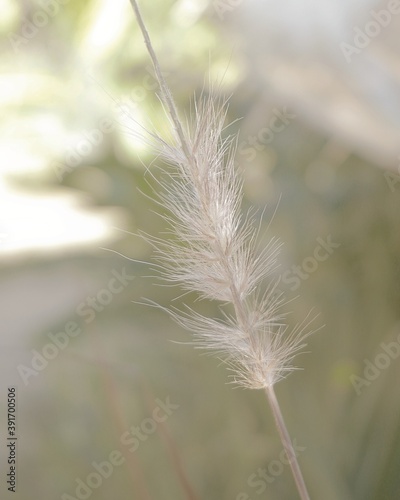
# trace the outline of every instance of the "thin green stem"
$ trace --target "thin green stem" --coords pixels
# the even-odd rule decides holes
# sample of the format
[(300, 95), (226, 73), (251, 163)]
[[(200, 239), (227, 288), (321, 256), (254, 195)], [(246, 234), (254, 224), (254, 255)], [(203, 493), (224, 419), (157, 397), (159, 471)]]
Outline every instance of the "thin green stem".
[(276, 426), (286, 453), (301, 500), (310, 500), (310, 499), (295, 452), (291, 439), (289, 434), (274, 391), (273, 386), (269, 386), (265, 390), (274, 418)]

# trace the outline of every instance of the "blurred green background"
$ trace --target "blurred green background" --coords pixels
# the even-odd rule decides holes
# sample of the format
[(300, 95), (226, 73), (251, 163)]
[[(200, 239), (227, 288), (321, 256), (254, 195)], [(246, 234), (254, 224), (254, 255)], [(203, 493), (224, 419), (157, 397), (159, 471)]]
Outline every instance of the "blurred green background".
[[(71, 498), (160, 500), (197, 499), (218, 500), (297, 499), (289, 468), (278, 461), (282, 449), (263, 393), (232, 388), (226, 368), (219, 361), (192, 348), (189, 334), (177, 327), (163, 311), (141, 305), (144, 297), (166, 306), (183, 304), (180, 289), (158, 286), (154, 269), (137, 261), (153, 261), (151, 248), (136, 234), (141, 231), (162, 237), (164, 226), (156, 204), (148, 199), (154, 182), (146, 171), (157, 166), (157, 159), (140, 138), (141, 126), (167, 130), (151, 65), (128, 0), (69, 0), (21, 1), (1, 0), (0, 133), (0, 165), (1, 460), (6, 465), (6, 388), (18, 385), (18, 474), (16, 495), (6, 491), (5, 466), (1, 478), (1, 498)], [(189, 115), (194, 94), (209, 89), (209, 82), (222, 82), (214, 92), (230, 97), (228, 134), (240, 131), (236, 164), (244, 178), (244, 208), (258, 208), (263, 245), (274, 234), (284, 242), (278, 274), (288, 300), (289, 324), (296, 325), (312, 308), (323, 328), (309, 340), (308, 353), (297, 358), (298, 372), (278, 385), (277, 392), (290, 432), (299, 447), (299, 458), (312, 500), (384, 500), (400, 498), (400, 412), (398, 338), (400, 331), (400, 181), (399, 20), (396, 12), (387, 15), (387, 2), (310, 1), (278, 4), (268, 0), (155, 0), (142, 3), (143, 14), (167, 79), (182, 113)], [(134, 453), (121, 437), (136, 425), (141, 433)], [(119, 457), (108, 477), (96, 476), (95, 465), (112, 459)], [(197, 302), (194, 306), (216, 317), (218, 305)], [(325, 253), (318, 247), (331, 241), (335, 244)], [(159, 401), (173, 403), (168, 414)], [(392, 344), (392, 358), (384, 349)], [(163, 422), (153, 420), (161, 412)]]

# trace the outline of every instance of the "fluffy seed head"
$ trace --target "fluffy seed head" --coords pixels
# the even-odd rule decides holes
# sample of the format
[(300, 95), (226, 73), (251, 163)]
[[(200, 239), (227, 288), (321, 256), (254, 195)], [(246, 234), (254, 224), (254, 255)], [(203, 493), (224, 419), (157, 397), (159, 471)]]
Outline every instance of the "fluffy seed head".
[(170, 164), (160, 197), (160, 205), (169, 211), (164, 217), (175, 235), (170, 240), (148, 238), (157, 250), (158, 258), (164, 269), (164, 277), (172, 282), (181, 284), (184, 289), (197, 292), (204, 298), (221, 301), (228, 310), (221, 308), (223, 319), (214, 319), (203, 316), (190, 309), (185, 313), (174, 310), (169, 312), (179, 323), (193, 331), (200, 346), (217, 350), (234, 371), (236, 382), (251, 388), (265, 388), (273, 385), (293, 370), (292, 359), (304, 345), (308, 323), (304, 323), (289, 334), (279, 311), (283, 298), (276, 290), (277, 284), (272, 283), (263, 294), (262, 284), (276, 266), (279, 243), (273, 237), (260, 254), (255, 251), (256, 232), (251, 216), (241, 217), (242, 184), (234, 167), (234, 140), (221, 138), (228, 106), (213, 97), (202, 97), (195, 104), (192, 120), (187, 128), (183, 127), (169, 88), (165, 81), (136, 1), (131, 1), (160, 85), (160, 97), (171, 123), (174, 139), (171, 145), (156, 134), (150, 134), (150, 141), (163, 159)]
[(222, 320), (203, 316), (190, 309), (183, 313), (175, 309), (169, 312), (178, 323), (195, 333), (195, 340), (199, 347), (216, 350), (234, 372), (234, 380), (245, 387), (264, 388), (274, 384), (293, 370), (292, 359), (303, 347), (309, 323), (305, 322), (290, 333), (280, 312), (284, 300), (282, 294), (277, 291), (278, 282), (273, 281), (263, 294), (259, 291), (265, 286), (265, 280), (276, 268), (280, 242), (273, 237), (260, 253), (256, 252), (257, 231), (252, 216), (241, 216), (242, 184), (234, 165), (235, 142), (232, 138), (222, 139), (227, 107), (226, 103), (218, 102), (214, 97), (202, 97), (196, 105), (191, 128), (183, 132), (186, 154), (181, 145), (182, 138), (175, 134), (174, 144), (168, 144), (157, 135), (153, 135), (153, 145), (169, 166), (161, 182), (160, 206), (165, 207), (168, 213), (162, 216), (169, 224), (173, 237), (167, 240), (150, 238), (163, 269), (163, 275), (169, 282), (178, 283), (186, 290), (199, 292), (202, 298), (221, 301)]

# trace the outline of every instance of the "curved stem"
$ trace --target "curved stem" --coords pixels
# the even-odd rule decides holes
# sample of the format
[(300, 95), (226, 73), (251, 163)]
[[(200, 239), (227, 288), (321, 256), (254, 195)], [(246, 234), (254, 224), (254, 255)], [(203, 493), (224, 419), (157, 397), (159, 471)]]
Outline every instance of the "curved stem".
[(295, 452), (293, 445), (291, 440), (277, 399), (272, 385), (265, 389), (266, 395), (273, 413), (274, 419), (283, 445), (285, 450), (301, 500), (310, 500), (310, 499)]

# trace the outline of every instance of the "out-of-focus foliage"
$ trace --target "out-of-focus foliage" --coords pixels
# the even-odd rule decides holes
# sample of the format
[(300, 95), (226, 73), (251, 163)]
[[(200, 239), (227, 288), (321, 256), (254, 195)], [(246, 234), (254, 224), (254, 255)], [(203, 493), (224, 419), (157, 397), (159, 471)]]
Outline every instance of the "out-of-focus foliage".
[[(227, 368), (184, 343), (191, 339), (160, 311), (138, 304), (145, 296), (163, 305), (180, 304), (179, 289), (155, 286), (154, 271), (137, 260), (152, 261), (151, 249), (137, 234), (138, 230), (162, 236), (164, 222), (155, 212), (161, 209), (147, 197), (157, 185), (152, 176), (157, 160), (140, 137), (143, 127), (168, 130), (151, 66), (128, 0), (0, 1), (2, 35), (0, 142), (1, 368), (3, 384), (19, 385), (19, 474), (17, 498), (60, 499), (65, 492), (76, 498), (77, 477), (84, 481), (115, 449), (124, 453), (124, 462), (93, 491), (91, 498), (246, 500), (260, 498), (292, 499), (297, 497), (288, 467), (275, 466), (282, 450), (263, 393), (230, 389)], [(281, 288), (288, 296), (289, 323), (301, 321), (312, 307), (320, 315), (316, 323), (326, 325), (309, 342), (309, 353), (297, 359), (302, 369), (276, 388), (289, 428), (301, 449), (299, 458), (312, 498), (331, 500), (393, 500), (400, 497), (400, 399), (396, 384), (400, 374), (399, 357), (390, 358), (383, 348), (400, 335), (400, 205), (398, 67), (399, 15), (393, 13), (384, 27), (377, 20), (386, 2), (286, 2), (284, 8), (271, 1), (156, 0), (142, 3), (143, 14), (168, 81), (183, 115), (193, 113), (193, 95), (211, 91), (230, 96), (228, 135), (239, 130), (237, 164), (244, 177), (244, 208), (259, 208), (262, 242), (277, 234), (284, 244), (281, 256)], [(31, 366), (33, 349), (41, 353), (53, 334), (64, 331), (71, 320), (82, 330), (24, 385), (17, 366)], [(132, 426), (141, 426), (167, 396), (178, 407), (166, 420), (146, 434), (133, 454), (120, 439)], [(133, 279), (91, 318), (82, 314), (107, 286), (113, 276), (124, 269)], [(381, 28), (347, 62), (342, 43), (355, 44), (353, 36), (374, 20)], [(193, 305), (217, 317), (218, 307), (197, 302)], [(354, 376), (366, 380), (356, 393)], [(260, 468), (268, 471), (269, 480), (259, 480)], [(327, 253), (320, 250), (321, 243), (334, 242)], [(374, 370), (369, 363), (385, 366)]]

